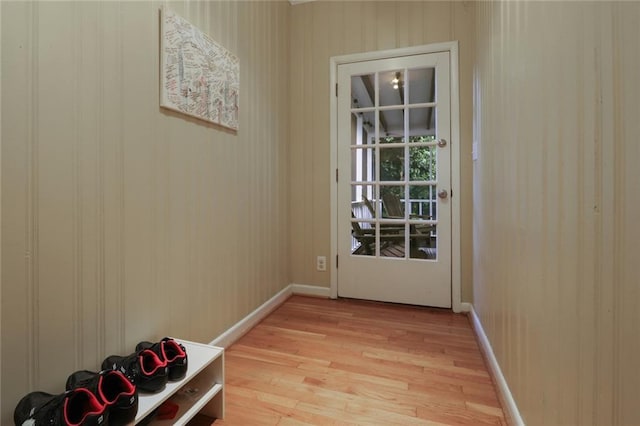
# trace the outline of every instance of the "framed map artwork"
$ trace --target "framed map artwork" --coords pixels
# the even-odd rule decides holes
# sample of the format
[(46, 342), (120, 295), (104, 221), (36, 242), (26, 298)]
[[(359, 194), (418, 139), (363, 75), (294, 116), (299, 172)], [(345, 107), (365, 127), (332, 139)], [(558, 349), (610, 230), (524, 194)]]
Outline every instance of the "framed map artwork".
[(213, 40), (207, 35), (168, 8), (164, 7), (160, 11), (160, 86), (160, 106), (235, 130), (238, 129), (239, 73), (239, 62), (237, 57)]

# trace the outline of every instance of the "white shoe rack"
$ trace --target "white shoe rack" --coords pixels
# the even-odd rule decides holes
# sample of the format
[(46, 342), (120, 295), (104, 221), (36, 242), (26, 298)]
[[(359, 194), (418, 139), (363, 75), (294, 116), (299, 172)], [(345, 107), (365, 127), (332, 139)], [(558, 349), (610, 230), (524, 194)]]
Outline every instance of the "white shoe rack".
[(184, 425), (198, 413), (220, 419), (224, 417), (224, 349), (219, 347), (177, 339), (174, 339), (185, 347), (188, 358), (188, 367), (186, 375), (182, 380), (174, 382), (168, 382), (164, 391), (152, 394), (139, 392), (139, 401), (138, 412), (135, 419), (135, 424), (140, 423), (164, 402), (168, 400), (178, 405), (179, 409), (174, 418), (163, 420), (154, 419), (148, 424), (153, 425)]

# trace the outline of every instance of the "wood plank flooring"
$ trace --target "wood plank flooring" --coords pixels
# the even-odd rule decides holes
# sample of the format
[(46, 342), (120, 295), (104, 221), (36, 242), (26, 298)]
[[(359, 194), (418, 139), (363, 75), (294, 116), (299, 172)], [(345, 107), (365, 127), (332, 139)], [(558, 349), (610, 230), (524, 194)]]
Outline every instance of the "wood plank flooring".
[(466, 316), (445, 310), (341, 299), (337, 300), (293, 296), (247, 334), (228, 349), (225, 354), (226, 394), (226, 415), (224, 420), (215, 420), (214, 425), (414, 425), (436, 424), (459, 425), (501, 425), (506, 423), (491, 379)]

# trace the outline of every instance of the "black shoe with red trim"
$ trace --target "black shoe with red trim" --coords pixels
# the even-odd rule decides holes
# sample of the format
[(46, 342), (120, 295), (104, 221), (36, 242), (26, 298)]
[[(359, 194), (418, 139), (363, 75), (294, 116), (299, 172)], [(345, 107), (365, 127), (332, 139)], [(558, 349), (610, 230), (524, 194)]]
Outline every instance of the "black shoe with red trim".
[(172, 338), (166, 337), (159, 342), (155, 343), (145, 341), (141, 342), (136, 345), (136, 350), (150, 349), (157, 354), (161, 360), (167, 361), (169, 381), (175, 381), (180, 380), (185, 377), (188, 366), (188, 359), (185, 347)]
[(23, 397), (16, 406), (14, 413), (14, 421), (17, 426), (98, 426), (107, 425), (109, 413), (105, 405), (101, 403), (93, 393), (84, 388), (79, 388), (57, 395), (41, 392), (32, 392)]
[(69, 390), (83, 388), (87, 389), (98, 397), (99, 401), (105, 405), (109, 412), (109, 426), (116, 426), (132, 424), (137, 413), (138, 407), (138, 394), (135, 386), (122, 372), (115, 370), (104, 370), (98, 373), (85, 370), (81, 370), (74, 373), (68, 377), (66, 384), (66, 389)]
[(168, 380), (167, 370), (167, 364), (165, 360), (160, 359), (156, 353), (150, 350), (141, 350), (127, 356), (121, 356), (113, 355), (108, 357), (102, 362), (102, 370), (117, 370), (124, 374), (137, 388), (140, 391), (155, 393), (164, 389)]

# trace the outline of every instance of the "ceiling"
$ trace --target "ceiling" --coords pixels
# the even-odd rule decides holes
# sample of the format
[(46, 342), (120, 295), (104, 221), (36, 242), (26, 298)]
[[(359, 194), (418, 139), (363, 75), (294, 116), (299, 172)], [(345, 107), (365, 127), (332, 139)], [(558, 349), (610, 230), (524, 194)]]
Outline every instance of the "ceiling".
[[(413, 136), (420, 135), (435, 135), (435, 108), (422, 106), (410, 107), (413, 105), (434, 102), (435, 97), (434, 76), (435, 78), (434, 68), (424, 68), (420, 69), (379, 72), (377, 89), (380, 107), (398, 106), (389, 110), (380, 111), (380, 135), (395, 136), (403, 136), (404, 132), (405, 97), (409, 96), (405, 105), (409, 107), (409, 134)], [(376, 88), (376, 77), (375, 73), (365, 75), (352, 76), (351, 82), (352, 98), (352, 107), (357, 108), (374, 107)], [(375, 115), (373, 111), (361, 112), (366, 124), (373, 126), (375, 122)], [(397, 88), (394, 88), (394, 78), (398, 79)]]

